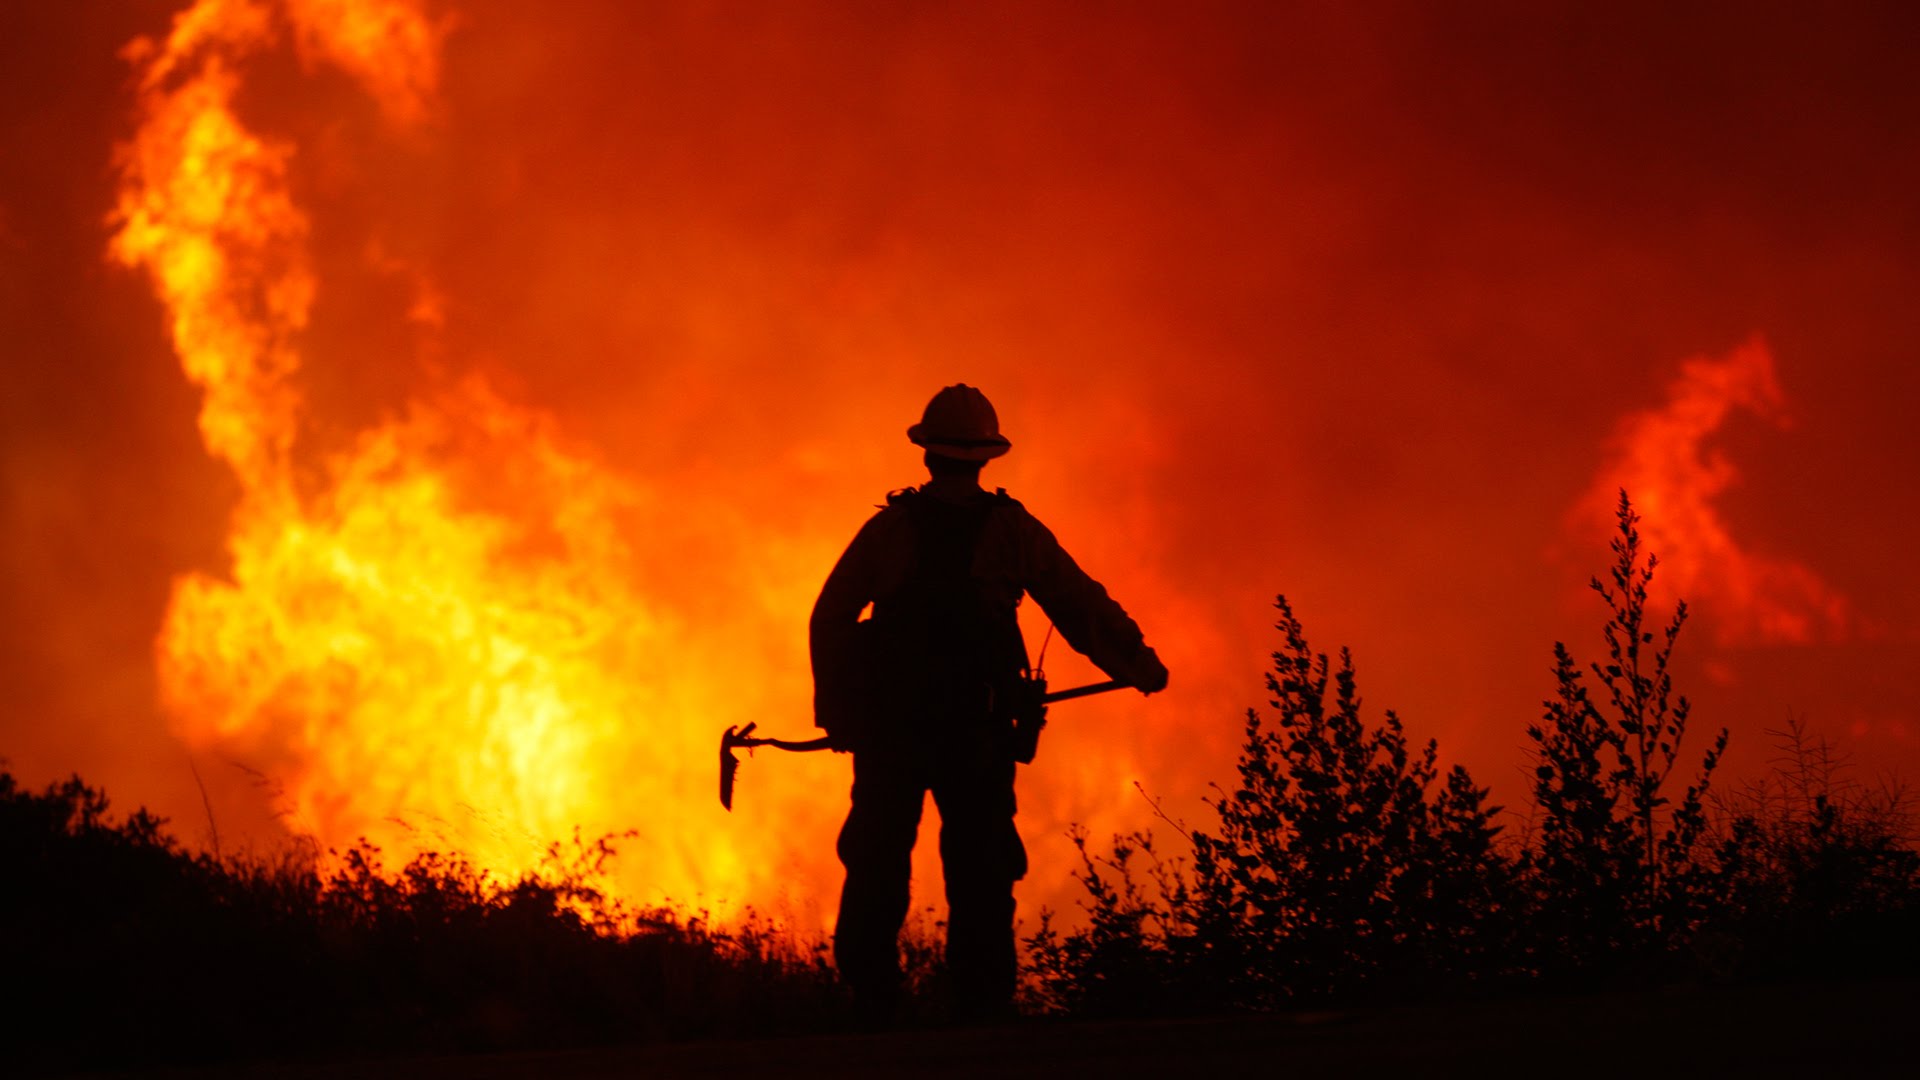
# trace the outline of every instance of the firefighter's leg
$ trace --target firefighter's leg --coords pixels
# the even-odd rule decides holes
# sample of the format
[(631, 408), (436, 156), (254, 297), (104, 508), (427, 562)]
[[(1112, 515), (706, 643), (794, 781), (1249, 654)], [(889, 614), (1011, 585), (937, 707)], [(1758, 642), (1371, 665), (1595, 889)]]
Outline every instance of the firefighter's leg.
[(911, 856), (927, 787), (911, 762), (873, 753), (855, 753), (851, 810), (838, 838), (837, 851), (846, 872), (834, 938), (835, 963), (863, 1011), (883, 1021), (897, 1000), (901, 979), (897, 938), (910, 905)]
[(949, 910), (947, 958), (956, 1015), (969, 1019), (991, 1019), (1010, 1014), (1017, 973), (1013, 923), (1015, 904), (1012, 885), (1027, 871), (1026, 855), (1015, 825), (1014, 764), (997, 756), (958, 768), (943, 768), (932, 786), (942, 819), (940, 844)]

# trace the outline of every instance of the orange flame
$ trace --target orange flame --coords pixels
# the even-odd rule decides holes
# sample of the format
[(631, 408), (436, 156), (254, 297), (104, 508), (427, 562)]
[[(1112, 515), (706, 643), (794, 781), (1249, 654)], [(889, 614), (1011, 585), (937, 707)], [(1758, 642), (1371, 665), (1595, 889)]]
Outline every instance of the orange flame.
[(647, 493), (564, 441), (548, 418), (507, 402), (474, 379), (367, 432), (314, 467), (299, 464), (298, 341), (319, 287), (307, 250), (309, 224), (288, 183), (294, 148), (256, 134), (235, 113), (242, 61), (291, 28), (304, 57), (340, 66), (365, 86), (394, 124), (415, 124), (430, 112), (439, 32), (411, 0), (201, 0), (179, 16), (165, 42), (137, 41), (127, 53), (141, 67), (139, 132), (125, 148), (112, 256), (147, 273), (170, 315), (172, 341), (186, 375), (206, 393), (199, 424), (207, 450), (231, 466), (240, 482), (225, 578), (196, 573), (177, 579), (156, 649), (164, 704), (183, 738), (258, 762), (284, 790), (287, 823), (331, 848), (365, 837), (402, 857), (425, 849), (460, 850), (486, 869), (511, 876), (539, 865), (549, 844), (579, 827), (591, 835), (639, 826), (610, 885), (627, 898), (699, 900), (723, 909), (769, 894), (795, 862), (766, 834), (733, 839), (716, 827), (712, 767), (719, 730), (771, 692), (729, 693), (717, 656), (702, 670), (676, 619), (642, 598), (621, 521), (646, 509)]
[(1705, 445), (1738, 409), (1782, 428), (1790, 425), (1786, 396), (1779, 385), (1770, 348), (1757, 336), (1722, 358), (1694, 357), (1684, 362), (1663, 407), (1632, 413), (1618, 424), (1610, 441), (1608, 457), (1591, 487), (1570, 516), (1570, 526), (1584, 533), (1603, 520), (1623, 487), (1644, 517), (1642, 532), (1663, 563), (1658, 581), (1670, 594), (1702, 602), (1721, 644), (1798, 644), (1845, 635), (1849, 621), (1849, 603), (1810, 568), (1793, 560), (1751, 552), (1734, 537), (1715, 500), (1738, 479), (1738, 471), (1724, 454)]

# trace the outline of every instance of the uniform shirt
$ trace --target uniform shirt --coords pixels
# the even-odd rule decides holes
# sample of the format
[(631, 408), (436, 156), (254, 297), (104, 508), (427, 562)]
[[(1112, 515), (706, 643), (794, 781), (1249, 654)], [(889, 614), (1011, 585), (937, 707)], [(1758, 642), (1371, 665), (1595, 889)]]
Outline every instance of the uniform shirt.
[[(1101, 584), (1083, 572), (1046, 526), (1015, 502), (1000, 500), (983, 525), (971, 574), (990, 589), (1004, 590), (1009, 607), (1024, 593), (1033, 597), (1069, 645), (1085, 655), (1111, 677), (1129, 683), (1144, 681), (1159, 662), (1144, 642), (1141, 630)], [(905, 506), (891, 505), (880, 509), (860, 530), (829, 575), (814, 608), (810, 622), (811, 657), (817, 692), (833, 673), (843, 671), (856, 646), (856, 623), (869, 604), (891, 597), (905, 583), (914, 563), (915, 531)], [(940, 476), (921, 488), (921, 495), (957, 503), (982, 502), (993, 498), (971, 480)], [(823, 721), (826, 705), (816, 692), (816, 716)]]

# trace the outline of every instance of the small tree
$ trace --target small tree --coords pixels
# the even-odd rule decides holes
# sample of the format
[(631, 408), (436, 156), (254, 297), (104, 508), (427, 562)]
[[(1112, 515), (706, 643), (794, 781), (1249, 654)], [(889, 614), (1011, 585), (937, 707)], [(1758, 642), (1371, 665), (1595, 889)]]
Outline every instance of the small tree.
[(1608, 710), (1595, 703), (1581, 671), (1564, 642), (1555, 645), (1555, 697), (1545, 703), (1544, 721), (1527, 729), (1536, 751), (1533, 793), (1539, 829), (1525, 863), (1540, 902), (1541, 958), (1546, 963), (1581, 963), (1607, 954), (1664, 946), (1693, 925), (1704, 871), (1693, 857), (1706, 823), (1703, 800), (1728, 738), (1723, 728), (1676, 806), (1666, 794), (1678, 764), (1691, 706), (1686, 698), (1674, 695), (1670, 666), (1674, 648), (1688, 613), (1683, 600), (1657, 638), (1648, 612), (1648, 589), (1659, 561), (1649, 552), (1643, 559), (1638, 516), (1623, 490), (1616, 513), (1618, 534), (1610, 544), (1615, 558), (1607, 582), (1595, 577), (1589, 584), (1609, 607), (1603, 633), (1609, 658), (1588, 668), (1605, 692)]
[[(1256, 1007), (1397, 991), (1484, 974), (1499, 956), (1494, 929), (1505, 916), (1511, 865), (1494, 847), (1496, 808), (1462, 768), (1451, 769), (1439, 791), (1436, 743), (1410, 753), (1402, 722), (1389, 710), (1378, 727), (1364, 723), (1351, 656), (1343, 650), (1338, 668), (1308, 645), (1300, 622), (1283, 596), (1277, 600), (1283, 644), (1266, 679), (1273, 716), (1249, 709), (1235, 787), (1212, 800), (1218, 827), (1191, 833), (1192, 874), (1157, 859), (1147, 836), (1116, 837), (1111, 856), (1090, 857), (1079, 834), (1091, 925), (1063, 938), (1046, 921), (1030, 943), (1042, 996), (1069, 1009), (1112, 1012), (1176, 1000), (1183, 1008)], [(1150, 858), (1157, 889), (1142, 890), (1131, 874), (1135, 856)]]
[(1193, 835), (1197, 928), (1215, 946), (1231, 942), (1244, 959), (1243, 973), (1275, 997), (1324, 997), (1389, 980), (1459, 974), (1484, 943), (1482, 929), (1498, 909), (1490, 889), (1503, 874), (1485, 791), (1456, 765), (1437, 794), (1429, 794), (1439, 774), (1435, 741), (1410, 754), (1402, 721), (1389, 709), (1377, 728), (1363, 722), (1351, 655), (1343, 648), (1337, 669), (1309, 647), (1300, 622), (1283, 596), (1276, 603), (1283, 642), (1267, 680), (1273, 719), (1249, 709), (1236, 789), (1213, 801), (1219, 830)]

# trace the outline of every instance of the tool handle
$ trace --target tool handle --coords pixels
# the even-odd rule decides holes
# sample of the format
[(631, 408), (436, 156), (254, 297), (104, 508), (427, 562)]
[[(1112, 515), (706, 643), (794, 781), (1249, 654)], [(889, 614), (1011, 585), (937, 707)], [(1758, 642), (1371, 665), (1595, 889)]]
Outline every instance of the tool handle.
[(831, 749), (831, 739), (828, 735), (811, 740), (798, 741), (767, 737), (737, 737), (729, 741), (730, 746), (749, 748), (763, 746), (770, 746), (783, 750), (794, 752), (807, 752)]
[[(736, 733), (730, 728), (723, 740), (723, 748), (749, 748), (765, 746), (792, 752), (811, 752), (833, 748), (830, 736), (801, 741), (749, 735), (756, 725), (750, 724)], [(1118, 679), (1076, 687), (1047, 694), (1042, 698), (1043, 703), (1053, 703), (1103, 693), (1130, 685)]]
[(1107, 692), (1127, 687), (1129, 684), (1119, 680), (1110, 680), (1049, 693), (1042, 698), (1042, 702), (1048, 704)]

